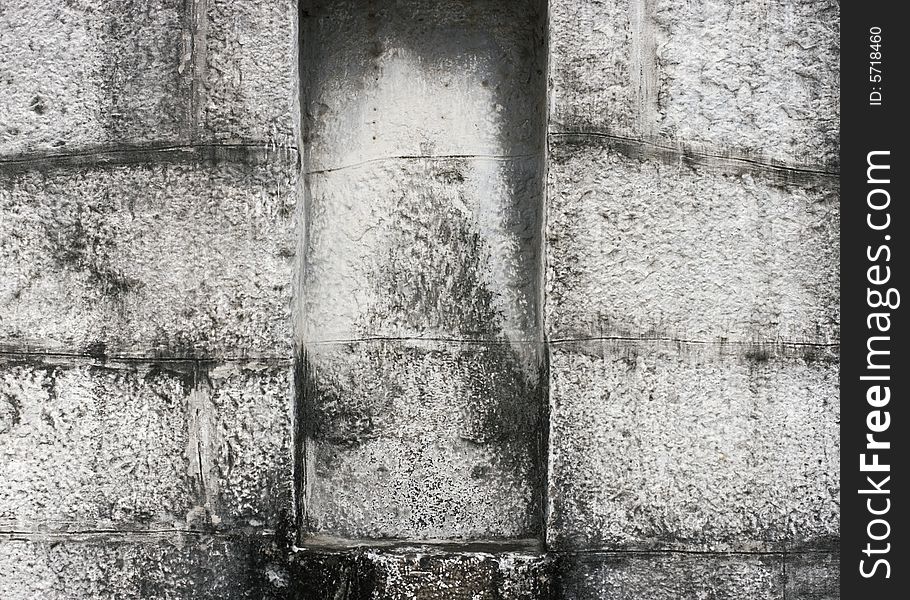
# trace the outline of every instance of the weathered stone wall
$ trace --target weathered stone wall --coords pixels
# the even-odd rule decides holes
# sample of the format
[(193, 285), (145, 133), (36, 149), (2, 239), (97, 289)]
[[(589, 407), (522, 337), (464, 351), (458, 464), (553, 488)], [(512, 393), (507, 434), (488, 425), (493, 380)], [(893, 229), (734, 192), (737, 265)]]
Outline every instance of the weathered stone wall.
[(838, 594), (838, 3), (795, 0), (483, 0), (306, 1), (279, 0), (13, 1), (0, 2), (0, 598), (494, 598), (507, 599), (836, 598)]
[(286, 583), (284, 551), (292, 525), (293, 299), (298, 229), (297, 5), (292, 1), (11, 1), (0, 6), (0, 598), (15, 600), (29, 598), (259, 598)]
[(301, 495), (305, 535), (405, 539), (472, 540), (539, 538), (543, 523), (545, 404), (546, 375), (542, 352), (540, 294), (545, 98), (545, 13), (537, 1), (395, 1), (364, 9), (360, 2), (309, 2), (303, 59), (307, 195), (301, 335), (306, 360), (303, 399), (305, 490)]
[(828, 598), (837, 596), (836, 545), (839, 533), (838, 352), (838, 6), (836, 2), (709, 0), (686, 2), (656, 0), (594, 1), (551, 0), (549, 150), (547, 196), (546, 332), (550, 343), (550, 436), (547, 547), (568, 553), (559, 588), (570, 598)]

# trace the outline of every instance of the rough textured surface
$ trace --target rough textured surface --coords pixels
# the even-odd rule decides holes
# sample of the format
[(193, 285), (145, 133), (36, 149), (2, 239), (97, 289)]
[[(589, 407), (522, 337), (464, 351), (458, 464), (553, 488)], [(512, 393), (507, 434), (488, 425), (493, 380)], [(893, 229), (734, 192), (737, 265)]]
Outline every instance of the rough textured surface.
[(834, 344), (839, 340), (839, 198), (836, 183), (784, 186), (766, 181), (759, 175), (730, 176), (710, 170), (629, 158), (596, 139), (569, 143), (551, 142), (548, 186), (546, 323), (550, 338), (639, 335), (707, 340), (782, 340)]
[(403, 344), (396, 341), (312, 346), (307, 350), (303, 418), (306, 431), (307, 491), (304, 516), (307, 532), (354, 538), (466, 539), (535, 536), (541, 529), (542, 436), (545, 398), (538, 374), (539, 354), (534, 346), (526, 348), (501, 344), (467, 344), (436, 342)]
[(0, 586), (4, 600), (60, 600), (78, 598), (105, 600), (132, 598), (146, 600), (192, 598), (202, 600), (230, 599), (243, 600), (275, 600), (291, 598), (285, 554), (267, 540), (218, 538), (206, 536), (168, 534), (137, 539), (91, 536), (64, 539), (52, 538), (46, 540), (0, 539)]
[(292, 522), (293, 506), (291, 498), (293, 485), (291, 440), (293, 384), (293, 368), (289, 362), (277, 365), (250, 364), (217, 366), (207, 373), (204, 386), (210, 394), (210, 410), (203, 431), (207, 436), (211, 454), (207, 491), (212, 500), (213, 510), (222, 528), (247, 526), (279, 529), (289, 527)]
[(50, 2), (5, 2), (0, 11), (0, 54), (5, 57), (0, 69), (0, 155), (33, 152), (68, 153), (94, 147), (199, 142), (259, 142), (296, 147), (296, 2), (288, 0), (273, 2), (206, 0), (154, 0), (150, 2), (101, 0), (56, 1)]
[(297, 146), (297, 55), (297, 2), (293, 0), (195, 0), (196, 10), (205, 13), (205, 22), (200, 15), (202, 41), (198, 42), (202, 56), (194, 59), (205, 65), (200, 86), (196, 119), (202, 138), (223, 143), (258, 141), (280, 146)]
[(292, 477), (290, 461), (291, 364), (275, 365), (247, 363), (212, 366), (186, 362), (152, 363), (145, 362), (109, 363), (98, 361), (39, 361), (23, 355), (3, 358), (0, 368), (0, 476), (0, 530), (37, 530), (73, 531), (102, 529), (151, 530), (212, 526), (217, 528), (260, 527), (279, 531), (290, 526)]
[(190, 81), (183, 73), (183, 3), (177, 0), (130, 1), (65, 1), (37, 2), (14, 0), (0, 6), (0, 54), (5, 58), (0, 66), (0, 155), (40, 151), (66, 152), (106, 143), (131, 144), (154, 141), (173, 142), (184, 136), (187, 111), (190, 105)]
[(589, 553), (562, 555), (555, 560), (531, 553), (500, 550), (405, 548), (392, 551), (366, 548), (352, 551), (306, 550), (289, 553), (283, 546), (262, 538), (217, 538), (206, 536), (167, 534), (132, 541), (118, 536), (88, 536), (42, 540), (0, 539), (0, 587), (6, 600), (89, 598), (103, 600), (118, 598), (229, 598), (241, 600), (460, 600), (617, 600), (697, 598), (730, 599), (748, 598), (806, 600), (837, 599), (835, 556), (811, 554), (783, 556)]
[(192, 385), (192, 373), (149, 367), (58, 366), (5, 359), (0, 366), (0, 507), (0, 529), (28, 529), (37, 524), (53, 528), (82, 527), (101, 528), (130, 523), (140, 528), (152, 525), (166, 526), (185, 521), (196, 500), (186, 454), (190, 433), (185, 407)]
[(534, 3), (473, 3), (409, 0), (358, 11), (352, 2), (312, 3), (307, 10), (306, 92), (308, 197), (302, 338), (307, 342), (358, 339), (372, 336), (539, 340), (540, 223), (542, 211), (543, 60), (542, 15)]
[(502, 550), (498, 552), (432, 548), (416, 548), (387, 551), (367, 548), (353, 552), (336, 552), (307, 550), (297, 553), (291, 560), (298, 584), (297, 595), (302, 600), (329, 598), (348, 600), (457, 600), (469, 598), (473, 600), (543, 600), (551, 598), (551, 561), (538, 555)]
[(810, 348), (791, 350), (758, 346), (748, 347), (635, 340), (575, 342), (551, 346), (551, 413), (548, 542), (556, 547), (661, 548), (704, 550), (766, 550), (813, 543), (829, 544), (839, 533), (839, 434), (838, 371), (836, 357)]
[(0, 345), (46, 351), (76, 351), (95, 355), (216, 356), (291, 356), (291, 302), (295, 250), (295, 175), (279, 164), (252, 165), (220, 163), (211, 165), (147, 164), (92, 168), (65, 168), (0, 174)]
[(550, 78), (550, 99), (548, 128), (553, 131), (597, 130), (596, 125), (600, 123), (604, 132), (631, 137), (636, 133), (639, 116), (635, 111), (637, 87), (632, 84), (632, 76), (636, 74), (631, 62), (631, 47), (630, 3), (639, 0), (549, 0)]
[[(837, 599), (838, 469), (837, 446), (838, 236), (837, 0), (479, 0), (124, 0), (0, 0), (0, 593), (4, 600), (152, 598), (518, 600)], [(288, 548), (296, 524), (305, 550)]]
[(786, 565), (786, 573), (787, 577), (785, 598), (789, 600), (840, 600), (840, 556), (835, 553), (807, 553), (789, 556)]
[(680, 0), (551, 0), (551, 131), (591, 131), (633, 139), (658, 140), (714, 153), (731, 153), (752, 159), (837, 171), (839, 144), (839, 7), (837, 1), (781, 0), (706, 0), (695, 2)]
[(541, 370), (540, 285), (544, 111), (544, 12), (539, 2), (477, 2), (402, 0), (362, 7), (356, 2), (311, 2), (306, 4), (304, 84), (305, 94), (307, 196), (300, 336), (305, 347), (302, 434), (306, 478), (302, 491), (305, 533), (355, 538), (473, 539), (521, 538), (541, 533), (545, 383)]
[(791, 597), (785, 595), (784, 561), (781, 556), (656, 554), (612, 554), (591, 553), (564, 556), (557, 564), (554, 586), (556, 598), (567, 600), (676, 600), (682, 598), (722, 600), (740, 600), (748, 598), (767, 600), (780, 600)]
[(306, 323), (304, 337), (307, 341), (346, 340), (368, 337), (426, 337), (431, 338), (537, 340), (540, 249), (541, 185), (537, 159), (490, 160), (481, 158), (432, 160), (419, 158), (370, 164), (311, 176), (312, 199), (308, 207), (308, 242), (304, 250), (307, 264), (304, 287)]

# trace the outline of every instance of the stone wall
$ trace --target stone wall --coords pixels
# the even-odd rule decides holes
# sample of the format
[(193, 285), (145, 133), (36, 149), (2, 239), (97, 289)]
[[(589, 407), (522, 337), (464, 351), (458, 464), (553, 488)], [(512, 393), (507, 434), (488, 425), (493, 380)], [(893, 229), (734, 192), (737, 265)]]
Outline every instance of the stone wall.
[(530, 0), (170, 1), (9, 0), (0, 11), (0, 598), (491, 598), (506, 599), (837, 598), (839, 518), (838, 2), (791, 0)]

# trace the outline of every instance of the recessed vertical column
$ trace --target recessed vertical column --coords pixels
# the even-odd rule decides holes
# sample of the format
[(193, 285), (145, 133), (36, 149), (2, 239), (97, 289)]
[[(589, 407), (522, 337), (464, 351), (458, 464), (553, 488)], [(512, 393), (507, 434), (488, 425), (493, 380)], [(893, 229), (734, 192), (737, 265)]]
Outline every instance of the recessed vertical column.
[(512, 1), (403, 0), (367, 2), (310, 1), (304, 9), (303, 107), (306, 133), (306, 222), (301, 320), (302, 380), (299, 409), (302, 536), (437, 540), (510, 539), (540, 536), (543, 509), (546, 378), (540, 321), (541, 241), (545, 99), (545, 8), (538, 0)]

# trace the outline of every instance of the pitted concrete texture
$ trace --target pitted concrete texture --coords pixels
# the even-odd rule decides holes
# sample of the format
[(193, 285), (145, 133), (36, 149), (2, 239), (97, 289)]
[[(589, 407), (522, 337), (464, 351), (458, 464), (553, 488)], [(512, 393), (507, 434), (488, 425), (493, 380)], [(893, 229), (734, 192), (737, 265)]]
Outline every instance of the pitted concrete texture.
[(199, 16), (196, 27), (197, 45), (194, 58), (201, 71), (195, 119), (200, 139), (222, 143), (257, 141), (279, 146), (297, 146), (298, 83), (297, 64), (298, 59), (297, 2), (292, 0), (196, 0), (191, 3)]
[(310, 176), (311, 199), (307, 210), (309, 235), (304, 253), (307, 267), (304, 289), (306, 323), (304, 337), (308, 341), (359, 339), (365, 337), (425, 337), (429, 338), (537, 340), (539, 333), (539, 278), (540, 248), (541, 189), (538, 158), (492, 160), (487, 158), (433, 159), (416, 158), (375, 163)]
[(138, 527), (148, 527), (150, 523), (171, 524), (184, 521), (196, 502), (186, 454), (190, 436), (185, 404), (192, 387), (192, 374), (152, 367), (115, 369), (98, 366), (67, 367), (5, 360), (0, 369), (0, 482), (0, 526), (4, 529), (29, 529), (35, 526), (64, 528), (89, 523), (91, 528), (118, 523), (133, 523)]
[(198, 439), (209, 444), (208, 476), (206, 482), (209, 506), (222, 527), (261, 527), (280, 529), (291, 527), (293, 511), (292, 495), (293, 487), (291, 438), (293, 402), (293, 368), (289, 361), (285, 364), (231, 364), (216, 366), (205, 373), (203, 389), (210, 387), (210, 411), (203, 411), (201, 434)]
[(80, 352), (94, 355), (187, 357), (292, 356), (291, 294), (295, 251), (295, 171), (280, 164), (223, 163), (213, 164), (148, 164), (90, 168), (41, 169), (0, 175), (0, 344), (17, 350)]
[(0, 587), (4, 600), (62, 600), (77, 599), (110, 600), (129, 598), (147, 600), (192, 598), (202, 600), (230, 599), (245, 600), (276, 600), (292, 598), (286, 559), (276, 546), (266, 540), (171, 534), (134, 539), (115, 536), (52, 537), (44, 540), (0, 539)]
[(206, 142), (258, 142), (284, 146), (296, 146), (297, 47), (296, 2), (289, 0), (269, 1), (179, 0), (61, 0), (34, 2), (15, 0), (0, 8), (0, 55), (5, 57), (0, 69), (0, 155), (35, 153), (72, 153), (95, 147)]
[(536, 554), (491, 548), (485, 551), (422, 547), (391, 551), (366, 548), (357, 551), (337, 552), (313, 550), (298, 551), (292, 558), (292, 568), (298, 582), (297, 597), (303, 600), (330, 598), (346, 600), (543, 600), (551, 598), (551, 560)]
[(807, 0), (707, 0), (696, 2), (680, 0), (551, 0), (551, 131), (585, 131), (692, 147), (708, 153), (733, 154), (747, 159), (834, 171), (838, 169), (839, 135), (839, 4), (834, 0), (819, 2)]
[(5, 358), (0, 370), (0, 476), (0, 529), (27, 531), (78, 531), (102, 529), (157, 530), (200, 526), (285, 528), (290, 525), (292, 482), (290, 440), (291, 365), (224, 365), (208, 369), (192, 363), (171, 362), (164, 365), (58, 360), (51, 362), (16, 356)]
[(837, 599), (839, 515), (838, 24), (838, 0), (147, 0), (0, 0), (0, 598), (6, 599), (518, 600)]
[(762, 551), (811, 546), (830, 547), (839, 534), (839, 435), (838, 368), (835, 350), (665, 342), (650, 340), (559, 343), (551, 346), (551, 411), (548, 542), (556, 548), (656, 549)]
[(369, 160), (402, 156), (505, 155), (540, 154), (544, 129), (545, 8), (538, 0), (464, 2), (457, 0), (396, 0), (365, 5), (356, 0), (313, 0), (302, 2), (305, 11), (303, 83), (306, 97), (306, 137), (310, 151), (308, 167), (313, 170), (332, 169)]
[(683, 598), (721, 600), (741, 600), (745, 599), (780, 600), (793, 597), (785, 595), (786, 583), (784, 559), (781, 555), (640, 554), (583, 553), (576, 555), (565, 555), (557, 562), (553, 597), (563, 600), (675, 600)]
[(837, 553), (817, 552), (808, 552), (803, 554), (795, 554), (788, 557), (786, 564), (786, 598), (790, 600), (840, 600), (840, 558)]
[(354, 538), (460, 539), (524, 538), (538, 535), (541, 529), (542, 438), (544, 434), (545, 382), (539, 378), (538, 349), (500, 344), (464, 344), (452, 342), (404, 343), (393, 341), (309, 346), (306, 357), (303, 419), (306, 430), (307, 490), (304, 520), (308, 533)]
[(539, 340), (540, 225), (542, 212), (541, 165), (543, 155), (544, 83), (543, 11), (533, 2), (433, 2), (410, 0), (363, 8), (355, 2), (311, 3), (306, 12), (304, 81), (306, 89), (308, 199), (302, 336), (308, 342), (381, 336)]
[(548, 127), (550, 131), (596, 130), (600, 124), (604, 132), (636, 138), (639, 116), (636, 111), (636, 89), (630, 84), (636, 71), (632, 63), (630, 14), (633, 2), (640, 4), (641, 0), (549, 0), (549, 44), (550, 101)]
[(541, 533), (545, 383), (540, 352), (541, 225), (543, 210), (542, 171), (545, 109), (545, 10), (540, 2), (399, 0), (366, 6), (353, 2), (312, 2), (305, 5), (303, 84), (305, 93), (307, 203), (300, 333), (306, 356), (302, 419), (306, 479), (302, 494), (304, 533), (354, 538), (473, 539), (522, 538)]
[(179, 0), (128, 1), (112, 0), (43, 1), (13, 0), (0, 7), (0, 88), (0, 154), (19, 154), (29, 152), (71, 152), (95, 145), (110, 143), (174, 142), (182, 137), (190, 104), (190, 80), (181, 74), (183, 21), (182, 4)]
[(785, 185), (764, 179), (761, 174), (726, 175), (711, 168), (671, 165), (661, 161), (629, 158), (600, 141), (591, 138), (551, 142), (548, 183), (546, 324), (551, 339), (638, 335), (706, 340), (727, 339), (736, 341), (773, 340), (835, 344), (839, 339), (839, 192), (836, 181)]

